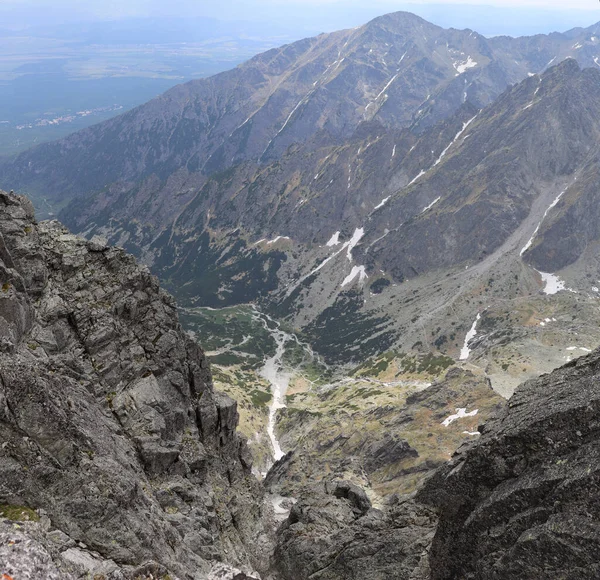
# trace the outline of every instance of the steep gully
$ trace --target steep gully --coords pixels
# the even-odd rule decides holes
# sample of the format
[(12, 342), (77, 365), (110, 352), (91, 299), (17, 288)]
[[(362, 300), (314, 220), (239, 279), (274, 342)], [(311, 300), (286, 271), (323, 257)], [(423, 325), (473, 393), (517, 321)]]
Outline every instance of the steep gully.
[(272, 400), (269, 409), (267, 431), (273, 450), (274, 462), (280, 459), (285, 455), (275, 432), (277, 411), (286, 407), (285, 399), (290, 381), (294, 373), (293, 369), (285, 366), (284, 359), (287, 343), (294, 342), (303, 349), (309, 360), (313, 360), (315, 356), (310, 346), (300, 341), (297, 337), (282, 330), (279, 323), (266, 314), (254, 308), (254, 319), (261, 324), (270, 334), (276, 345), (276, 350), (272, 357), (266, 358), (264, 364), (259, 373), (264, 378), (270, 383), (271, 387)]

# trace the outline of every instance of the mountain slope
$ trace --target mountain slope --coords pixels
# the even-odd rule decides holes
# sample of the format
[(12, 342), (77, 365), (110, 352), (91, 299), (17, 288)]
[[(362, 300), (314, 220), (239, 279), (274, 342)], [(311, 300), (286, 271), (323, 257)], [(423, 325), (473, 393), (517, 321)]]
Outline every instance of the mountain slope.
[(292, 143), (303, 142), (319, 134), (336, 143), (352, 134), (362, 121), (375, 119), (387, 127), (429, 126), (453, 113), (466, 99), (480, 108), (495, 99), (507, 86), (568, 56), (578, 57), (583, 65), (595, 66), (597, 42), (594, 27), (565, 35), (538, 36), (525, 39), (487, 39), (471, 31), (444, 30), (408, 13), (397, 13), (379, 18), (362, 27), (306, 39), (263, 54), (229, 72), (178, 86), (153, 101), (121, 116), (54, 143), (42, 145), (5, 164), (0, 174), (2, 185), (27, 189), (30, 194), (42, 195), (53, 204), (80, 194), (100, 190), (115, 182), (128, 183), (155, 176), (164, 188), (164, 195), (171, 197), (174, 191), (165, 184), (181, 175), (196, 174), (196, 185), (203, 183), (203, 177), (245, 160), (264, 161), (278, 158)]
[[(507, 396), (524, 376), (533, 376), (564, 363), (573, 353), (566, 349), (593, 348), (600, 340), (596, 327), (597, 231), (594, 200), (598, 127), (597, 27), (525, 39), (486, 39), (469, 31), (445, 31), (410, 15), (400, 13), (383, 17), (357, 29), (306, 40), (263, 55), (223, 75), (181, 86), (123, 118), (6, 163), (4, 179), (33, 179), (48, 186), (50, 205), (62, 198), (61, 218), (75, 231), (101, 235), (141, 257), (185, 306), (219, 307), (253, 302), (288, 325), (331, 363), (355, 363), (391, 350), (397, 355), (435, 351), (477, 365), (494, 379), (494, 387)], [(570, 53), (595, 68), (581, 70), (571, 58), (555, 64)], [(583, 311), (585, 322), (576, 330), (570, 321)], [(206, 165), (187, 163), (194, 155)], [(498, 96), (507, 84), (521, 80)]]
[[(276, 161), (259, 165), (250, 161), (208, 178), (201, 188), (191, 188), (191, 180), (175, 181), (182, 199), (177, 207), (152, 180), (126, 191), (116, 188), (72, 203), (61, 215), (73, 229), (101, 234), (132, 252), (138, 252), (185, 305), (218, 307), (257, 300), (275, 316), (285, 319), (331, 362), (355, 362), (393, 348), (401, 352), (437, 350), (458, 359), (463, 341), (478, 314), (482, 318), (474, 356), (482, 356), (483, 368), (500, 382), (494, 385), (507, 395), (525, 375), (533, 376), (565, 362), (573, 345), (592, 349), (600, 339), (592, 321), (597, 320), (594, 295), (596, 220), (593, 200), (598, 134), (598, 71), (580, 68), (570, 59), (543, 74), (527, 78), (480, 112), (467, 102), (451, 117), (418, 134), (406, 129), (387, 129), (378, 121), (365, 122), (344, 142), (336, 146), (316, 139), (292, 147)], [(547, 286), (537, 271), (554, 272), (568, 263), (573, 271), (568, 287), (582, 290), (577, 294), (563, 292), (549, 299), (539, 292)], [(579, 339), (568, 320), (583, 309), (586, 322)], [(545, 318), (560, 320), (560, 331), (538, 330)], [(570, 220), (569, 244), (561, 220)], [(164, 217), (171, 211), (175, 218), (165, 226)], [(499, 346), (490, 363), (486, 355)]]

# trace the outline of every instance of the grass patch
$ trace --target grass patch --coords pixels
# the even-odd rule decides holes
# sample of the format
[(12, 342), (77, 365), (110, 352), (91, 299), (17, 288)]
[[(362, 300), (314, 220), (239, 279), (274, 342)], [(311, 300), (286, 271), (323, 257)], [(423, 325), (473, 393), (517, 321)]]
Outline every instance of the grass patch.
[(272, 398), (271, 393), (255, 389), (249, 393), (250, 395), (252, 403), (255, 407), (265, 406), (268, 405)]
[(8, 519), (12, 521), (39, 521), (40, 518), (36, 512), (30, 508), (20, 505), (0, 504), (0, 516)]

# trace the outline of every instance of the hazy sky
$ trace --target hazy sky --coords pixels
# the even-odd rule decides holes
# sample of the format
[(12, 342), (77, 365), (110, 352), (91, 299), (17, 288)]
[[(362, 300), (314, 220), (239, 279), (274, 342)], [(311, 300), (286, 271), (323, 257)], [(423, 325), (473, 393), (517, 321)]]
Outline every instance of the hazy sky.
[(432, 2), (421, 0), (403, 1), (395, 0), (12, 0), (0, 0), (0, 26), (12, 27), (27, 24), (54, 24), (63, 21), (106, 19), (145, 16), (213, 17), (230, 20), (258, 20), (309, 32), (332, 30), (361, 24), (378, 15), (399, 10), (414, 12), (440, 25), (475, 29), (485, 34), (505, 33), (518, 34), (563, 30), (576, 25), (587, 26), (600, 20), (600, 2), (596, 0), (484, 0), (436, 0)]

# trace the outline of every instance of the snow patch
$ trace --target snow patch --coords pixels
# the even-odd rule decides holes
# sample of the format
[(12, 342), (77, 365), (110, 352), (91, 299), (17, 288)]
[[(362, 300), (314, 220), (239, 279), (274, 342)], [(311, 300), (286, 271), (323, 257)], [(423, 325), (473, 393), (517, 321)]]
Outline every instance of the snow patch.
[(559, 277), (552, 273), (545, 273), (540, 271), (539, 274), (540, 274), (545, 285), (543, 292), (548, 295), (553, 295), (557, 293), (562, 290), (566, 290), (565, 283)]
[(334, 233), (326, 244), (327, 247), (332, 247), (337, 245), (340, 243), (339, 238), (341, 232), (339, 231), (338, 231)]
[(378, 205), (374, 207), (373, 211), (374, 211), (382, 207), (387, 203), (391, 196), (387, 196), (389, 197), (384, 198)]
[(345, 250), (347, 250), (347, 256), (350, 261), (352, 261), (352, 256), (351, 252), (361, 239), (364, 235), (364, 228), (357, 228), (354, 233), (351, 239), (343, 244), (341, 248), (333, 254), (327, 258), (311, 271), (308, 275), (301, 279), (302, 281), (321, 270), (324, 266)]
[(473, 60), (471, 56), (468, 56), (466, 61), (457, 62), (453, 62), (453, 66), (457, 71), (459, 75), (465, 72), (470, 68), (477, 66), (477, 62)]
[(425, 213), (426, 212), (434, 206), (441, 198), (441, 197), (442, 196), (436, 198), (436, 199), (423, 209), (421, 213)]
[(361, 266), (353, 266), (351, 272), (344, 280), (341, 285), (342, 288), (347, 285), (351, 283), (358, 275), (360, 284), (365, 281), (368, 277), (365, 270), (365, 265)]
[(352, 251), (356, 245), (357, 245), (364, 235), (364, 228), (357, 228), (354, 232), (352, 237), (347, 243), (347, 257), (349, 261), (352, 261)]
[(467, 360), (470, 355), (470, 350), (468, 346), (471, 340), (475, 337), (477, 333), (476, 328), (477, 324), (481, 317), (480, 313), (478, 313), (476, 318), (467, 334), (465, 338), (463, 347), (460, 353), (459, 360)]
[(441, 424), (446, 427), (455, 421), (462, 418), (475, 416), (478, 412), (478, 408), (468, 413), (466, 412), (466, 408), (456, 408), (456, 414), (452, 415), (446, 418)]

